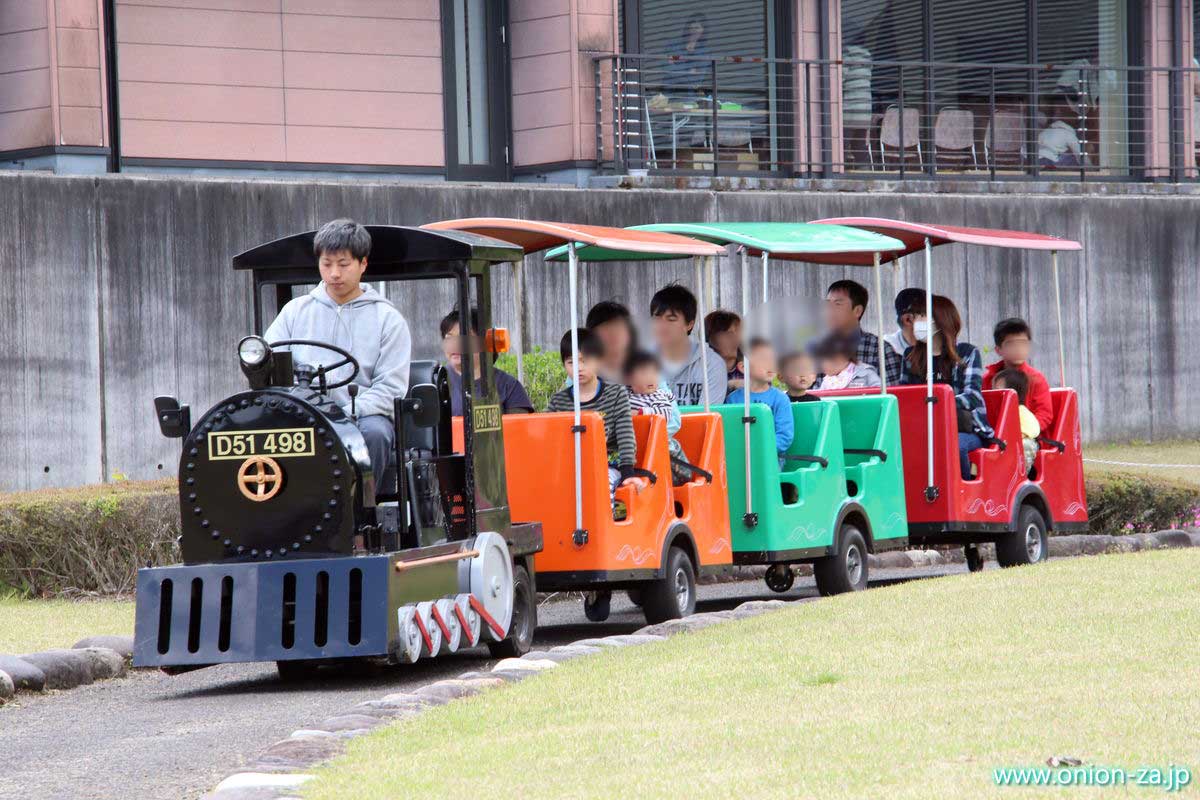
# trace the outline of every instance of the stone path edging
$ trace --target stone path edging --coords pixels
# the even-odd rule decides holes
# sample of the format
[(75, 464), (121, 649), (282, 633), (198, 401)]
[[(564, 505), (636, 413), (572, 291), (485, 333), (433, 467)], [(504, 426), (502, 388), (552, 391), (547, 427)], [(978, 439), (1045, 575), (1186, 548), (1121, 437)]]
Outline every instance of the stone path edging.
[(55, 649), (17, 656), (0, 654), (0, 704), (14, 697), (17, 691), (40, 692), (46, 690), (58, 690), (71, 689), (100, 680), (123, 677), (132, 663), (133, 637), (117, 636), (95, 636), (83, 639), (69, 649)]

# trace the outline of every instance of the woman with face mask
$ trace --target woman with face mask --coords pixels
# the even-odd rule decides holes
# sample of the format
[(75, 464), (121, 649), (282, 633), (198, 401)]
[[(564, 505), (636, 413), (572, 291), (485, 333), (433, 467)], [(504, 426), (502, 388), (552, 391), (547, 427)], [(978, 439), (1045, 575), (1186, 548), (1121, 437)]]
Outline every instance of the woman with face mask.
[(979, 351), (972, 344), (956, 341), (962, 326), (960, 314), (951, 299), (934, 294), (932, 319), (927, 313), (923, 297), (913, 305), (915, 344), (905, 350), (900, 384), (926, 384), (927, 347), (931, 347), (933, 355), (933, 382), (950, 385), (955, 395), (958, 418), (958, 433), (961, 473), (964, 480), (973, 480), (969, 453), (982, 447), (994, 434), (988, 422), (982, 391), (983, 364)]

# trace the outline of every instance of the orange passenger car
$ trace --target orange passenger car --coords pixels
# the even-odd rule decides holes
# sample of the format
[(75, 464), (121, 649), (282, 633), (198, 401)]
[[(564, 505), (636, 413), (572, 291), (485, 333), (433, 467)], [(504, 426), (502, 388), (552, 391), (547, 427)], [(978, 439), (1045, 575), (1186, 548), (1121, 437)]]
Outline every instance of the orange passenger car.
[[(581, 591), (587, 593), (586, 609), (590, 619), (605, 619), (612, 590), (627, 590), (651, 623), (688, 615), (695, 609), (697, 576), (732, 571), (724, 443), (721, 417), (713, 412), (685, 415), (676, 437), (692, 470), (692, 480), (673, 487), (665, 418), (644, 414), (633, 418), (640, 478), (616, 489), (616, 499), (626, 507), (624, 519), (615, 519), (609, 495), (607, 448), (603, 421), (596, 412), (582, 411), (577, 415), (571, 412), (510, 415), (503, 417), (508, 495), (513, 519), (541, 521), (545, 548), (534, 559), (538, 591)], [(432, 223), (428, 228), (465, 230), (512, 242), (532, 252), (563, 244), (593, 244), (625, 251), (633, 261), (640, 256), (657, 259), (717, 256), (722, 250), (714, 245), (675, 235), (590, 226), (491, 218)], [(462, 418), (454, 419), (455, 447), (462, 434)], [(575, 475), (575, 447), (580, 451), (580, 471)], [(569, 269), (578, 269), (574, 257)]]

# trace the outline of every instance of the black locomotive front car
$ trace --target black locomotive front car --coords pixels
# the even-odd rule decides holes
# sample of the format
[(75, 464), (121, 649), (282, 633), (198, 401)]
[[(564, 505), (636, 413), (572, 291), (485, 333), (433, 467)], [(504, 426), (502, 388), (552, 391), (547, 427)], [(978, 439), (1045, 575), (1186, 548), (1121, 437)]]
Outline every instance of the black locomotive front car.
[[(192, 426), (187, 408), (168, 396), (155, 399), (155, 411), (163, 434), (183, 439), (179, 473), (182, 564), (138, 571), (134, 664), (180, 671), (225, 662), (277, 661), (282, 668), (343, 658), (378, 657), (404, 662), (486, 642), (501, 652), (525, 649), (532, 635), (531, 586), (532, 553), (540, 549), (540, 527), (510, 524), (503, 496), (478, 509), (473, 477), (483, 454), (494, 461), (496, 446), (479, 448), (468, 435), (464, 454), (451, 451), (449, 436), (437, 436), (448, 385), (410, 382), (409, 396), (396, 402), (399, 475), (414, 477), (383, 487), (372, 473), (365, 443), (353, 419), (330, 398), (325, 370), (291, 362), (292, 354), (251, 336), (238, 349), (251, 388), (218, 402)], [(472, 269), (486, 277), (487, 261), (519, 258), (520, 251), (483, 238), (408, 229), (369, 227), (377, 242), (372, 267), (392, 252), (392, 278), (413, 279), (433, 263), (443, 277), (457, 262), (463, 287)], [(281, 282), (312, 280), (312, 256), (301, 256), (312, 233), (273, 242), (242, 256), (252, 268), (281, 259), (294, 266), (268, 273)], [(431, 434), (431, 449), (407, 451), (402, 443), (422, 428)], [(429, 367), (414, 365), (413, 376), (429, 381)], [(255, 271), (256, 296), (263, 275)], [(447, 513), (429, 514), (431, 504)]]

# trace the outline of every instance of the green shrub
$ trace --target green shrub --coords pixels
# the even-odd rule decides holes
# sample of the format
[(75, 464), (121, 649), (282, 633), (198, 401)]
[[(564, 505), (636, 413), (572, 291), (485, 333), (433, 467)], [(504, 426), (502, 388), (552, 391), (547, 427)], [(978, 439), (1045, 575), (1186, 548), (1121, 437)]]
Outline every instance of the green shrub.
[[(537, 346), (532, 352), (523, 355), (524, 375), (523, 384), (536, 410), (541, 411), (545, 409), (552, 394), (563, 387), (567, 377), (559, 353), (544, 350)], [(515, 353), (501, 354), (496, 363), (497, 367), (515, 376), (517, 372), (517, 362)]]
[(1089, 474), (1085, 481), (1089, 509), (1090, 533), (1117, 534), (1132, 532), (1146, 532), (1170, 528), (1197, 526), (1200, 512), (1200, 487), (1189, 483), (1131, 473), (1106, 472), (1098, 474)]
[(81, 593), (122, 594), (134, 590), (137, 569), (148, 564), (158, 566), (178, 561), (177, 537), (180, 529), (178, 495), (174, 480), (142, 483), (120, 483), (66, 490), (49, 490), (0, 496), (0, 586), (9, 586), (30, 597)]

